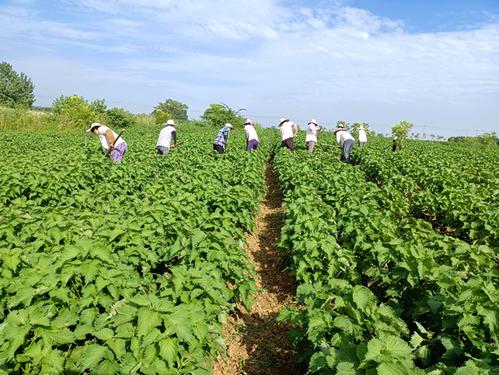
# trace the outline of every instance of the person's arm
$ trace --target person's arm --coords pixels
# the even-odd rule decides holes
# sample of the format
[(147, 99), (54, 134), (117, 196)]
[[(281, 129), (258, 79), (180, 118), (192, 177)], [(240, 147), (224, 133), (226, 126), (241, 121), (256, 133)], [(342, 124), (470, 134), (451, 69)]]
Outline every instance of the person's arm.
[(112, 130), (108, 129), (106, 129), (104, 134), (107, 140), (109, 147), (109, 149), (114, 148), (114, 143), (116, 139), (114, 135)]
[(173, 130), (171, 136), (172, 134), (173, 143), (173, 147), (176, 147), (177, 142), (176, 137), (176, 132), (177, 131)]
[(224, 136), (225, 144), (228, 144), (229, 129), (225, 128), (227, 129), (224, 129), (223, 136)]

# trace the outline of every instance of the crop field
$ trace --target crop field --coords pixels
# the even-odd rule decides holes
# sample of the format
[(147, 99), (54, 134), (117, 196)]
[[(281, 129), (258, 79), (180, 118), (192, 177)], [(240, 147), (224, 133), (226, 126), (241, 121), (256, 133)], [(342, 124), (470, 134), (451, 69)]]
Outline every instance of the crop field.
[(392, 153), (387, 139), (372, 139), (365, 150), (354, 149), (352, 166), (340, 162), (330, 133), (322, 134), (315, 152), (310, 154), (303, 148), (304, 134), (299, 135), (295, 152), (280, 148), (277, 130), (260, 129), (261, 148), (253, 153), (245, 152), (243, 130), (232, 132), (227, 153), (218, 156), (210, 145), (218, 129), (192, 125), (180, 125), (177, 131), (181, 145), (162, 158), (154, 148), (160, 126), (134, 126), (123, 133), (129, 147), (122, 163), (116, 165), (104, 157), (97, 140), (77, 133), (3, 131), (0, 137), (0, 374), (22, 373), (37, 374), (209, 374), (218, 354), (227, 351), (222, 328), (238, 304), (250, 309), (255, 291), (255, 271), (245, 253), (246, 235), (255, 229), (255, 218), (265, 191), (265, 164), (270, 163), (276, 175), (283, 198), (284, 215), (279, 246), (298, 287), (295, 302), (280, 313), (279, 320), (292, 325), (290, 339), (298, 349), (296, 359), (312, 374), (499, 374), (499, 253), (499, 153), (496, 149), (440, 142), (410, 141), (400, 152)]
[(348, 374), (360, 373), (397, 374), (486, 374), (499, 372), (498, 283), (499, 175), (499, 158), (496, 150), (465, 149), (448, 144), (413, 142), (402, 152), (392, 153), (387, 142), (374, 142), (363, 152), (357, 149), (353, 157), (357, 166), (343, 166), (330, 151), (322, 149), (312, 155), (279, 151), (274, 160), (287, 207), (280, 246), (291, 254), (291, 268), (299, 283), (296, 306), (282, 313), (280, 318), (292, 321), (298, 327), (293, 334), (296, 345), (303, 347), (302, 355), (309, 363), (309, 372)]

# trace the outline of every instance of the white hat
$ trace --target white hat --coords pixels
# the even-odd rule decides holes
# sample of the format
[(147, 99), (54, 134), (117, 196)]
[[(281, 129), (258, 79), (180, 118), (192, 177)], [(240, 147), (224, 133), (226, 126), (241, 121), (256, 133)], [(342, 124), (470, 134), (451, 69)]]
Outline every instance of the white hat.
[(248, 119), (246, 119), (244, 125), (253, 125), (252, 120)]
[(99, 123), (92, 123), (88, 129), (87, 128), (86, 132), (92, 132), (94, 128), (101, 126), (101, 124)]
[(310, 124), (318, 125), (316, 120), (315, 119), (312, 119), (307, 123)]
[(282, 117), (279, 119), (279, 126), (283, 123), (287, 121), (289, 121), (289, 119)]
[(175, 125), (174, 121), (173, 119), (169, 119), (165, 124), (166, 125)]
[(224, 127), (227, 128), (233, 129), (233, 128), (232, 124), (228, 123), (225, 123)]

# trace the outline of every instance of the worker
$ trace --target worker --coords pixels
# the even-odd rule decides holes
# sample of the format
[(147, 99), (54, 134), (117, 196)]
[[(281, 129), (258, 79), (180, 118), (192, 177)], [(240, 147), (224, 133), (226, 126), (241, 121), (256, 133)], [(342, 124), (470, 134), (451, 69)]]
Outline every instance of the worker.
[(246, 119), (244, 124), (244, 128), (246, 136), (247, 146), (247, 151), (252, 151), (257, 149), (259, 145), (259, 139), (255, 128), (252, 122), (252, 120), (248, 119)]
[(359, 143), (361, 148), (364, 148), (367, 142), (367, 138), (366, 131), (364, 127), (364, 125), (360, 125), (358, 133), (358, 137)]
[[(157, 142), (156, 147), (157, 151), (162, 155), (166, 155), (169, 153), (170, 149), (176, 147), (177, 142), (176, 141), (176, 133), (175, 124), (173, 119), (169, 119), (164, 125), (160, 132)], [(173, 145), (171, 144), (173, 140)]]
[(103, 148), (108, 156), (116, 163), (120, 163), (127, 149), (127, 144), (121, 136), (105, 125), (98, 123), (92, 123), (89, 129), (87, 129), (87, 132), (96, 135), (99, 139)]
[(336, 135), (336, 139), (339, 146), (342, 150), (342, 159), (345, 163), (349, 163), (350, 161), (349, 157), (355, 142), (354, 139), (347, 129), (345, 124), (341, 123), (338, 123), (337, 127), (334, 132)]
[(221, 128), (217, 134), (217, 135), (213, 143), (213, 147), (217, 152), (221, 154), (225, 152), (226, 147), (228, 143), (228, 139), (230, 131), (234, 127), (229, 123), (225, 123), (224, 127)]
[(310, 153), (313, 152), (314, 147), (317, 143), (317, 133), (321, 131), (323, 127), (318, 125), (316, 119), (312, 119), (308, 122), (307, 126), (308, 125), (306, 137), (305, 141), (306, 143), (306, 147)]
[(291, 150), (295, 149), (294, 148), (294, 144), (293, 140), (298, 132), (298, 126), (294, 123), (288, 119), (283, 117), (279, 121), (279, 126), (281, 134), (281, 138), (282, 142), (281, 143), (282, 147), (285, 147)]

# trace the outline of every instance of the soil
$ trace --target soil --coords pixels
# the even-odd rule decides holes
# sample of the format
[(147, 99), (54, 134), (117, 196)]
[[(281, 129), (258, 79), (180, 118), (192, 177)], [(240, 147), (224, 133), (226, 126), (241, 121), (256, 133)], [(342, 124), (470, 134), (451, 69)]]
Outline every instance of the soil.
[(296, 289), (295, 281), (285, 272), (284, 254), (277, 249), (276, 244), (280, 236), (283, 213), (282, 203), (282, 196), (279, 190), (277, 180), (270, 165), (266, 165), (266, 181), (267, 191), (257, 216), (255, 232), (247, 235), (247, 252), (250, 261), (254, 266), (257, 273), (256, 280), (258, 291), (250, 312), (239, 306), (237, 315), (230, 317), (225, 328), (225, 339), (227, 346), (227, 357), (226, 361), (220, 355), (213, 368), (213, 375), (259, 374), (273, 375), (282, 374), (290, 375), (303, 373), (293, 361), (294, 351), (288, 339), (289, 325), (277, 322), (276, 319), (280, 311), (292, 302)]

